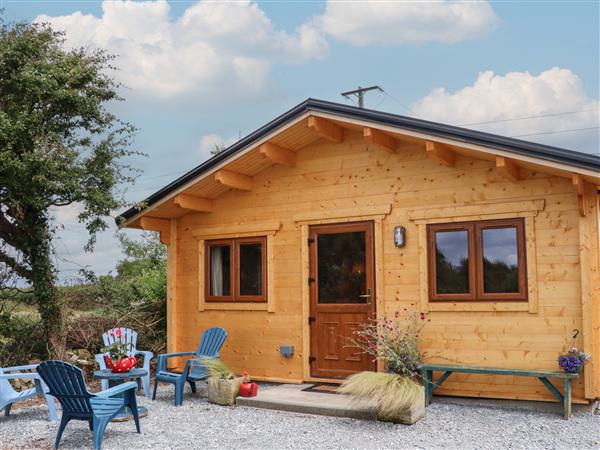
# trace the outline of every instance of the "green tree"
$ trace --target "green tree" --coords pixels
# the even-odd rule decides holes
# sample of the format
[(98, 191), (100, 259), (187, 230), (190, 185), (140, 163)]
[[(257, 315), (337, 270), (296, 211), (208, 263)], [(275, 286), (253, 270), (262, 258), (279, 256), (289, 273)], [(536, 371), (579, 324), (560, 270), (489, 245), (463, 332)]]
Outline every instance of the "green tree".
[(119, 261), (116, 268), (119, 277), (127, 278), (141, 275), (143, 272), (151, 270), (161, 270), (166, 272), (166, 263), (167, 253), (166, 246), (160, 242), (160, 235), (155, 232), (143, 232), (139, 240), (130, 239), (123, 233), (118, 233), (117, 237), (120, 242), (122, 250), (126, 258)]
[(215, 156), (221, 153), (226, 150), (227, 147), (224, 142), (220, 142), (222, 143), (215, 143), (212, 150), (210, 152), (211, 156)]
[(112, 77), (111, 56), (100, 50), (66, 49), (63, 34), (52, 30), (47, 26), (19, 23), (0, 25), (0, 263), (31, 285), (50, 354), (56, 357), (64, 356), (64, 339), (60, 306), (55, 285), (56, 271), (53, 259), (52, 240), (59, 226), (53, 219), (53, 210), (76, 203), (80, 209), (78, 220), (85, 225), (90, 237), (85, 249), (92, 250), (97, 232), (108, 228), (107, 219), (112, 211), (124, 204), (114, 191), (120, 183), (132, 181), (132, 170), (122, 160), (135, 153), (128, 149), (136, 128), (121, 121), (107, 110), (108, 103), (121, 100), (117, 94), (118, 84)]

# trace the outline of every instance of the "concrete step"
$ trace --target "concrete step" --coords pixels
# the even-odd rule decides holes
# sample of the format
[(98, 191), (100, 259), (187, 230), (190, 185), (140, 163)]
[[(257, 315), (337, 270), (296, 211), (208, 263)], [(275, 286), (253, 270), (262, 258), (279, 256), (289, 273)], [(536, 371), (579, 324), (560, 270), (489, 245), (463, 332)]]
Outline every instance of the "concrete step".
[(311, 414), (367, 420), (377, 420), (377, 413), (373, 404), (368, 402), (358, 402), (345, 395), (311, 392), (302, 391), (313, 384), (297, 385), (286, 384), (259, 390), (258, 396), (249, 398), (237, 397), (237, 405), (241, 406), (277, 410), (290, 412)]

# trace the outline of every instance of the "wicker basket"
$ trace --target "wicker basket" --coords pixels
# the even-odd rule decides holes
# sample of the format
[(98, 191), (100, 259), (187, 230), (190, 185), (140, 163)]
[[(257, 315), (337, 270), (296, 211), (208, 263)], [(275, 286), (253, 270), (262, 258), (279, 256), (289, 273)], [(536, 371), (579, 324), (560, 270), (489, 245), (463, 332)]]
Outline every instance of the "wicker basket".
[(229, 379), (211, 378), (208, 381), (208, 402), (210, 403), (228, 406), (235, 405), (237, 396), (238, 396), (240, 385), (242, 382), (242, 377), (238, 377)]

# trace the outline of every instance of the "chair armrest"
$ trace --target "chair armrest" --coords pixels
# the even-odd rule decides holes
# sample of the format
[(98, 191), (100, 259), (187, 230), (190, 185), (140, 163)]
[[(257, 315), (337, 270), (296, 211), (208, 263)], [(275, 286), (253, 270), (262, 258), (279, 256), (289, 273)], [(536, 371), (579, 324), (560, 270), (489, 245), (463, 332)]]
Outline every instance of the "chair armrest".
[(95, 355), (95, 359), (100, 369), (103, 370), (107, 368), (106, 366), (106, 362), (104, 360), (104, 356), (108, 355), (108, 353), (101, 353)]
[(163, 354), (157, 356), (157, 371), (162, 371), (166, 370), (166, 363), (168, 358), (178, 357), (185, 356), (190, 356), (194, 355), (195, 357), (196, 353), (194, 352), (181, 352), (177, 353), (173, 353)]
[(108, 389), (94, 394), (95, 396), (104, 398), (113, 397), (116, 395), (132, 389), (137, 389), (137, 383), (132, 381), (120, 384)]
[(204, 365), (203, 362), (205, 360), (216, 360), (220, 358), (213, 356), (203, 356), (201, 355), (200, 357), (191, 359), (186, 362), (189, 362), (191, 366), (200, 366)]
[(177, 353), (171, 353), (158, 355), (157, 358), (161, 358), (165, 359), (174, 357), (187, 356), (196, 355), (196, 353), (194, 352), (179, 352)]
[(132, 352), (132, 356), (142, 355), (144, 358), (145, 359), (150, 359), (154, 356), (153, 352), (149, 351), (136, 350), (135, 352)]
[(34, 365), (29, 365), (17, 366), (2, 368), (3, 372), (21, 371), (26, 370), (33, 370), (39, 365), (37, 364), (32, 364)]
[(40, 378), (39, 374), (30, 372), (25, 372), (27, 373), (22, 373), (0, 374), (0, 379), (40, 379)]

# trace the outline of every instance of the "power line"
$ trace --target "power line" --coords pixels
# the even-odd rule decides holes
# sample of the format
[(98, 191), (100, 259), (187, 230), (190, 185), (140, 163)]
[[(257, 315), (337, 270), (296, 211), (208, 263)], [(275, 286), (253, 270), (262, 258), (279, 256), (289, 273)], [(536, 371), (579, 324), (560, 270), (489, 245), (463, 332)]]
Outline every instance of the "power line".
[(178, 175), (186, 173), (188, 171), (178, 171), (176, 172), (167, 173), (163, 174), (154, 176), (145, 177), (143, 176), (136, 179), (143, 180), (147, 180), (161, 178), (169, 176)]
[(561, 130), (549, 131), (536, 133), (524, 134), (510, 136), (513, 137), (519, 137), (536, 136), (540, 135), (553, 134), (567, 132), (583, 131), (587, 130), (600, 129), (600, 126), (595, 126), (597, 127), (589, 127), (570, 129)]
[[(514, 118), (502, 119), (495, 120), (470, 123), (459, 124), (455, 126), (470, 126), (490, 124), (507, 122), (512, 121), (527, 120), (532, 119), (559, 116), (566, 115), (583, 113), (588, 112), (598, 111), (598, 108), (593, 108), (589, 109), (572, 111), (568, 111), (527, 116)], [(401, 101), (397, 98), (393, 96), (387, 91), (382, 89), (382, 91), (385, 95), (393, 100), (397, 103), (404, 109), (410, 113), (416, 118), (420, 116), (414, 112)]]
[(561, 112), (555, 113), (551, 113), (539, 115), (528, 116), (516, 118), (504, 119), (472, 123), (460, 124), (456, 126), (470, 126), (490, 124), (496, 123), (500, 123), (512, 121), (525, 120), (537, 118), (541, 118), (558, 116), (582, 113), (586, 112), (597, 111), (597, 109), (593, 109)]
[(405, 106), (402, 101), (399, 100), (390, 94), (386, 91), (382, 89), (382, 91), (386, 96), (395, 101), (404, 109), (414, 116), (414, 117), (418, 117), (418, 115), (412, 111), (409, 107)]

